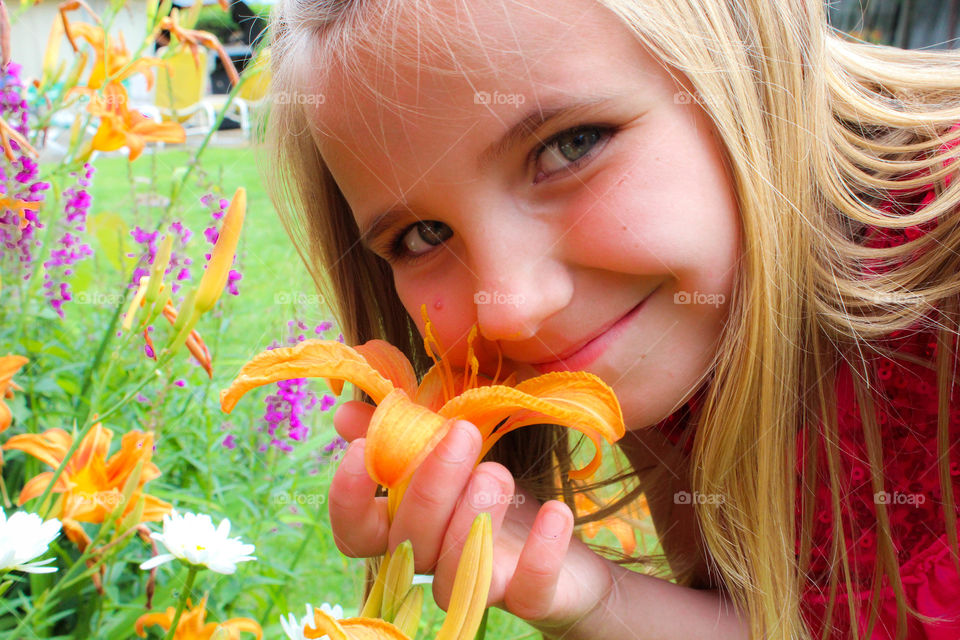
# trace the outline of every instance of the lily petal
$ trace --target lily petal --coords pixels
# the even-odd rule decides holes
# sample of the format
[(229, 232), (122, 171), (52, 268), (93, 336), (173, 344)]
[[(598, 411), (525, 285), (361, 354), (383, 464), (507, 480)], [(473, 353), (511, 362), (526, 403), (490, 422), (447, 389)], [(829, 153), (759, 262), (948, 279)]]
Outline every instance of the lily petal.
[(231, 637), (239, 637), (239, 632), (244, 631), (255, 634), (258, 640), (262, 638), (263, 633), (260, 624), (249, 618), (233, 618), (219, 624), (221, 627), (227, 629)]
[[(34, 477), (24, 484), (19, 495), (18, 504), (22, 506), (28, 501), (41, 495), (48, 485), (54, 472), (43, 472)], [(62, 474), (58, 480), (56, 489), (63, 491), (66, 487)]]
[[(11, 380), (18, 370), (24, 366), (29, 360), (25, 357), (17, 355), (9, 355), (0, 358), (0, 394), (5, 391)], [(27, 204), (36, 204), (34, 203), (24, 203)]]
[[(245, 364), (228, 389), (221, 391), (221, 409), (229, 414), (242, 396), (250, 389), (282, 380), (307, 377), (319, 377), (349, 381), (367, 393), (377, 404), (394, 389), (393, 383), (368, 363), (362, 355), (353, 348), (335, 341), (323, 340), (306, 340), (293, 347), (282, 347), (262, 352)], [(340, 393), (331, 382), (330, 387), (336, 395)]]
[(402, 389), (412, 398), (417, 394), (417, 378), (412, 366), (404, 354), (398, 348), (386, 341), (378, 339), (374, 339), (352, 348), (358, 353), (381, 375), (391, 381), (395, 387)]
[(354, 617), (338, 621), (320, 609), (314, 608), (314, 620), (315, 628), (311, 629), (308, 625), (304, 630), (304, 638), (313, 639), (321, 638), (326, 635), (331, 640), (411, 640), (394, 625), (379, 619)]
[(165, 631), (169, 630), (172, 623), (172, 619), (175, 614), (175, 609), (171, 607), (164, 613), (150, 613), (140, 616), (135, 623), (135, 631), (138, 636), (145, 637), (144, 627), (155, 625), (160, 627)]
[(81, 468), (87, 466), (89, 462), (93, 459), (102, 461), (106, 459), (112, 438), (112, 431), (103, 427), (101, 423), (96, 423), (87, 434), (76, 451), (71, 458), (70, 465), (74, 468)]
[(6, 450), (16, 449), (24, 452), (55, 468), (59, 466), (72, 442), (72, 438), (64, 429), (55, 428), (48, 430), (41, 434), (22, 434), (11, 437), (2, 447)]
[(584, 467), (570, 472), (572, 478), (588, 478), (601, 462), (601, 438), (611, 443), (624, 436), (625, 428), (619, 404), (611, 388), (595, 375), (580, 371), (552, 372), (523, 382), (514, 387), (496, 386), (469, 389), (444, 405), (439, 412), (443, 417), (469, 420), (479, 428), (484, 439), (483, 456), (502, 435), (523, 426), (543, 423), (558, 424), (581, 431), (593, 442), (596, 450), (594, 458)]
[(448, 432), (453, 422), (412, 401), (402, 389), (395, 389), (380, 401), (371, 418), (366, 434), (365, 463), (371, 478), (379, 484), (392, 489), (405, 481)]

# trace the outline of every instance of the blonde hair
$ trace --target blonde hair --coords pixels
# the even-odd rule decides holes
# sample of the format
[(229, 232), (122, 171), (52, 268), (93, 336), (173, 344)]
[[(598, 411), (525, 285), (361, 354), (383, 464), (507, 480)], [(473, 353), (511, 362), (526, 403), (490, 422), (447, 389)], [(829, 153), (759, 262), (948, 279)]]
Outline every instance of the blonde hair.
[[(960, 155), (960, 147), (939, 153), (942, 143), (960, 136), (946, 131), (960, 119), (960, 51), (907, 51), (850, 40), (827, 25), (821, 0), (601, 0), (695, 97), (711, 119), (724, 144), (740, 206), (744, 252), (727, 323), (696, 430), (690, 466), (693, 491), (724, 495), (723, 501), (696, 504), (697, 517), (709, 557), (734, 604), (749, 618), (752, 638), (809, 638), (799, 606), (810, 556), (817, 445), (824, 446), (834, 522), (832, 556), (841, 567), (830, 575), (830, 612), (841, 580), (849, 594), (857, 577), (844, 548), (835, 371), (842, 358), (852, 367), (874, 491), (883, 490), (880, 432), (872, 392), (879, 338), (918, 323), (937, 332), (939, 412), (937, 438), (944, 523), (958, 569), (955, 501), (949, 475), (948, 423), (960, 297), (960, 227), (957, 223), (960, 179), (946, 188), (944, 179), (957, 168), (943, 163)], [(328, 293), (348, 344), (382, 337), (406, 351), (421, 375), (429, 365), (416, 327), (397, 297), (388, 264), (361, 248), (351, 212), (319, 153), (303, 105), (289, 100), (274, 104), (267, 133), (273, 152), (271, 195), (290, 236), (319, 286)], [(405, 3), (352, 0), (284, 0), (273, 15), (273, 91), (292, 93), (304, 85), (306, 69), (349, 68), (357, 47), (389, 50), (394, 31), (376, 31)], [(569, 465), (569, 441), (548, 425), (529, 438), (518, 438), (498, 454), (513, 471), (552, 485), (551, 467)], [(880, 580), (885, 575), (897, 596), (898, 636), (905, 635), (907, 610), (886, 504), (877, 503), (878, 550), (868, 637), (874, 624)], [(896, 248), (867, 248), (862, 239), (868, 227), (896, 229), (951, 218), (928, 233)], [(916, 192), (932, 182), (937, 196), (920, 212), (888, 214), (877, 206), (898, 190)], [(796, 504), (796, 435), (808, 435), (801, 504)], [(882, 278), (864, 278), (863, 261), (877, 258), (892, 266)], [(855, 636), (859, 637), (854, 598), (847, 605)], [(795, 551), (797, 509), (801, 520), (799, 563)], [(928, 175), (905, 179), (920, 169)]]

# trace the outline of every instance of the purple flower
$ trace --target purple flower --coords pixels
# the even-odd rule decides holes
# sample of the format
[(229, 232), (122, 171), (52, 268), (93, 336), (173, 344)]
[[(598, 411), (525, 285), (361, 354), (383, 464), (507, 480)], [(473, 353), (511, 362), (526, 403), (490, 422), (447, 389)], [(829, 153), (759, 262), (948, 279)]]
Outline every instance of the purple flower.
[[(0, 265), (5, 275), (27, 280), (32, 276), (35, 254), (41, 246), (37, 231), (44, 227), (36, 211), (25, 209), (22, 220), (19, 212), (8, 209), (0, 209)], [(10, 145), (16, 156), (13, 162), (9, 162), (4, 155), (0, 163), (0, 195), (30, 203), (43, 202), (46, 191), (51, 188), (48, 182), (38, 180), (39, 168), (37, 163), (25, 153), (21, 153), (18, 143), (11, 140)], [(0, 73), (0, 116), (23, 136), (28, 136), (28, 105), (25, 98), (26, 89), (20, 77), (21, 66), (11, 60)]]
[(93, 251), (87, 243), (81, 241), (79, 234), (85, 232), (87, 217), (92, 201), (88, 190), (94, 170), (93, 166), (86, 162), (82, 173), (72, 172), (70, 176), (76, 179), (76, 183), (62, 193), (66, 202), (64, 210), (65, 216), (56, 222), (62, 234), (50, 252), (50, 256), (43, 264), (45, 270), (43, 287), (44, 293), (50, 304), (60, 317), (64, 317), (63, 304), (71, 300), (69, 285), (64, 279), (73, 273), (73, 266), (78, 262), (93, 255)]
[[(310, 428), (306, 420), (310, 413), (319, 403), (321, 411), (327, 411), (337, 402), (332, 395), (326, 394), (319, 400), (313, 391), (309, 389), (309, 379), (299, 378), (276, 382), (276, 391), (265, 398), (265, 406), (261, 430), (267, 437), (266, 443), (260, 446), (262, 451), (272, 446), (285, 452), (293, 451), (293, 444), (305, 442), (309, 438)], [(320, 333), (319, 329), (325, 325), (329, 328), (332, 323), (323, 323), (312, 330), (303, 322), (290, 320), (288, 324), (283, 344), (275, 340), (268, 348), (273, 349), (282, 346), (291, 346), (305, 340), (308, 333)]]
[(329, 394), (324, 394), (320, 401), (320, 411), (325, 412), (332, 408), (336, 402), (335, 397)]

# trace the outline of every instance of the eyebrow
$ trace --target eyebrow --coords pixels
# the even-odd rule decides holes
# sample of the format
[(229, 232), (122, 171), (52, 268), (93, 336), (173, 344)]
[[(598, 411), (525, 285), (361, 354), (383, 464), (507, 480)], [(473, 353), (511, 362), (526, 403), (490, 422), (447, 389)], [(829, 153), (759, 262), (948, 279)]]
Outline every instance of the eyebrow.
[[(575, 101), (546, 108), (537, 107), (513, 124), (501, 137), (486, 148), (478, 157), (478, 166), (483, 167), (496, 162), (511, 149), (551, 122), (564, 118), (572, 118), (611, 101), (611, 97), (599, 96), (579, 99)], [(402, 207), (394, 207), (376, 216), (372, 224), (360, 234), (360, 242), (367, 249), (373, 251), (372, 241), (377, 238), (399, 218), (404, 215)]]

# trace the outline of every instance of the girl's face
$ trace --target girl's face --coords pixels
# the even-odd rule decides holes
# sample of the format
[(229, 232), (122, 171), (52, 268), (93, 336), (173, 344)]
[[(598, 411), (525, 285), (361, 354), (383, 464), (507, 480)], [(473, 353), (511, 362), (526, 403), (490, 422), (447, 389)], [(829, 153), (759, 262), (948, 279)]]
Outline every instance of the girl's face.
[(368, 248), (391, 263), (396, 289), (406, 309), (423, 331), (420, 308), (425, 303), (442, 345), (464, 358), (468, 329), (477, 321), (481, 335), (475, 343), (483, 369), (492, 374), (496, 364), (496, 344), (522, 378), (565, 367), (593, 372), (611, 385), (620, 400), (628, 430), (653, 425), (691, 395), (710, 366), (728, 313), (739, 254), (739, 210), (723, 150), (709, 119), (612, 14), (589, 0), (555, 0), (528, 8), (495, 0), (470, 0), (470, 16), (453, 11), (454, 0), (432, 2), (451, 16), (439, 34), (455, 51), (455, 60), (417, 49), (417, 17), (407, 15), (399, 25), (387, 69), (369, 53), (359, 55), (360, 77), (333, 71), (314, 91), (310, 107), (318, 147), (350, 207)]

